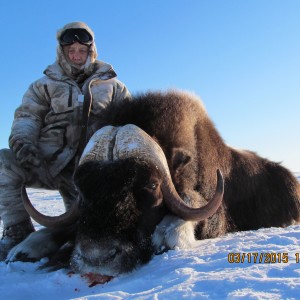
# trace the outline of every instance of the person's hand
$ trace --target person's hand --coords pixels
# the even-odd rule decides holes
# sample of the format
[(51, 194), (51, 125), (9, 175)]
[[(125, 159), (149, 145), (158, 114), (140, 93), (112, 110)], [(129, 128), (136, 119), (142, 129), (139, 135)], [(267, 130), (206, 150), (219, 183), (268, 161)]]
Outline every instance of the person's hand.
[(12, 150), (15, 150), (16, 155), (17, 159), (24, 168), (29, 168), (33, 166), (36, 167), (40, 167), (41, 163), (40, 152), (36, 146), (30, 143), (25, 143), (23, 144), (18, 146), (18, 148)]

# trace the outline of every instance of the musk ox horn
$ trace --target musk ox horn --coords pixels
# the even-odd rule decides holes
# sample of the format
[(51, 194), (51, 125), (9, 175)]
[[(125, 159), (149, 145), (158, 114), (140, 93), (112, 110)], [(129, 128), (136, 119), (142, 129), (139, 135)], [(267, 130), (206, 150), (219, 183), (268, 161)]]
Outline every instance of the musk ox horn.
[(93, 161), (109, 161), (114, 159), (113, 154), (113, 150), (115, 143), (116, 136), (118, 132), (119, 127), (110, 126), (106, 126), (95, 132), (89, 141), (84, 150), (82, 154), (80, 159), (79, 164), (83, 164), (84, 162), (92, 160)]
[(172, 182), (167, 179), (165, 183), (162, 186), (162, 193), (163, 191), (165, 201), (168, 207), (174, 214), (187, 221), (199, 221), (207, 219), (215, 213), (221, 204), (223, 198), (224, 190), (224, 182), (222, 174), (218, 168), (217, 173), (217, 185), (215, 193), (213, 197), (205, 206), (198, 208), (192, 208), (187, 205), (180, 197), (177, 192)]
[[(82, 153), (83, 160), (81, 159), (80, 163), (86, 160), (108, 160), (112, 159), (112, 151), (114, 144), (114, 140), (117, 133), (117, 128), (112, 126), (106, 126), (101, 130), (97, 131), (88, 144), (84, 150), (83, 155)], [(35, 209), (30, 200), (27, 194), (25, 186), (23, 186), (21, 192), (23, 203), (26, 210), (31, 217), (38, 223), (46, 227), (53, 228), (59, 228), (70, 225), (75, 223), (79, 216), (79, 212), (78, 203), (74, 203), (70, 210), (63, 214), (58, 216), (48, 216), (41, 213)]]
[(119, 128), (115, 141), (115, 146), (113, 150), (113, 155), (116, 159), (120, 159), (130, 157), (139, 157), (150, 162), (151, 163), (164, 174), (164, 180), (162, 186), (162, 193), (163, 191), (165, 201), (169, 209), (175, 214), (184, 220), (199, 221), (207, 219), (216, 212), (222, 202), (224, 190), (224, 181), (220, 170), (217, 170), (217, 188), (214, 197), (204, 207), (196, 208), (192, 208), (185, 203), (178, 194), (173, 184), (164, 152), (158, 144), (145, 132), (137, 126), (129, 124)]
[(79, 212), (78, 205), (77, 203), (72, 206), (70, 210), (66, 211), (64, 214), (57, 216), (50, 216), (44, 215), (35, 209), (28, 197), (26, 189), (24, 185), (23, 184), (21, 191), (22, 198), (24, 206), (29, 215), (38, 223), (46, 227), (53, 228), (60, 228), (66, 226), (71, 225), (75, 223), (79, 216)]

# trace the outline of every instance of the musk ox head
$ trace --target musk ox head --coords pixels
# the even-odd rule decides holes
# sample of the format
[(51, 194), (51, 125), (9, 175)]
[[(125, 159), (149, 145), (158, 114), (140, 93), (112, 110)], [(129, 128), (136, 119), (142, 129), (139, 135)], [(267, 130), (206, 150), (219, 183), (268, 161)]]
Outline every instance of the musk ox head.
[(32, 206), (23, 192), (25, 207), (31, 216), (44, 226), (57, 227), (72, 223), (76, 219), (78, 223), (77, 235), (71, 261), (71, 265), (74, 271), (81, 273), (95, 273), (112, 276), (131, 271), (138, 265), (147, 262), (153, 254), (151, 236), (157, 226), (167, 212), (172, 213), (185, 220), (200, 221), (206, 219), (216, 212), (221, 203), (223, 194), (223, 178), (218, 170), (218, 181), (215, 195), (206, 206), (198, 208), (191, 208), (180, 198), (172, 181), (165, 156), (161, 148), (152, 138), (139, 128), (133, 125), (128, 125), (121, 127), (107, 126), (96, 132), (86, 147), (74, 176), (74, 181), (79, 193), (79, 201), (69, 212), (57, 217), (51, 217), (40, 215)]
[(71, 260), (73, 270), (80, 273), (98, 273), (113, 276), (130, 271), (139, 264), (147, 262), (151, 257), (153, 253), (151, 242), (151, 235), (157, 225), (164, 216), (166, 208), (163, 201), (163, 195), (161, 189), (163, 178), (156, 168), (149, 164), (134, 158), (129, 158), (113, 162), (87, 162), (80, 166), (75, 175), (75, 183), (80, 192), (80, 216), (75, 248)]

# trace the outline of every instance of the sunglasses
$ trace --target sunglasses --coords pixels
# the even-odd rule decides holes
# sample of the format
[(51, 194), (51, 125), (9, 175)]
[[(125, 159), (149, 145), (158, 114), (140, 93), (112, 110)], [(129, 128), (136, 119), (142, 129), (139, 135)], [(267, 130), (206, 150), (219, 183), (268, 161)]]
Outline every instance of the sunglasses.
[(80, 44), (89, 45), (93, 42), (93, 37), (84, 29), (67, 29), (62, 35), (60, 38), (60, 44), (63, 45), (70, 45), (76, 42), (79, 42)]

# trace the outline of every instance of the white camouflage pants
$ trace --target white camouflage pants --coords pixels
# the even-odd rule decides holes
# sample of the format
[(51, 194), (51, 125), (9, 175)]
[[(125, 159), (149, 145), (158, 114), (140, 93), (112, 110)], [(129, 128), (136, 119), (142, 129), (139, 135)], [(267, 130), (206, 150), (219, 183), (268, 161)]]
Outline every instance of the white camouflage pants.
[(18, 162), (13, 151), (9, 149), (2, 149), (0, 152), (0, 216), (3, 222), (4, 228), (21, 222), (29, 218), (29, 216), (24, 207), (21, 196), (21, 188), (24, 183), (28, 187), (39, 188), (53, 190), (58, 190), (63, 198), (66, 209), (69, 209), (75, 199), (76, 201), (77, 193), (72, 179), (74, 168), (74, 163), (70, 163), (61, 173), (54, 178), (49, 177), (46, 167), (37, 168), (33, 168), (30, 170), (22, 168), (22, 167)]

